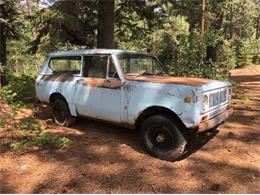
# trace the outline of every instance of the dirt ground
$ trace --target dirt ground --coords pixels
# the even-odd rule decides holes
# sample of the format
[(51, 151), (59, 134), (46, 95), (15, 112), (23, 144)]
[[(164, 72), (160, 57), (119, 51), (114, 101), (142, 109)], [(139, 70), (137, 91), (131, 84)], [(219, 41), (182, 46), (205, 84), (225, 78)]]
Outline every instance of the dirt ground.
[[(234, 115), (223, 125), (211, 134), (204, 133), (193, 139), (188, 151), (180, 161), (174, 162), (163, 161), (152, 157), (145, 152), (143, 148), (137, 132), (113, 126), (81, 119), (73, 128), (61, 128), (51, 123), (49, 107), (43, 107), (35, 114), (47, 131), (68, 137), (73, 140), (72, 144), (61, 149), (51, 148), (39, 148), (35, 147), (18, 151), (10, 151), (10, 143), (17, 138), (14, 132), (10, 132), (0, 129), (0, 193), (260, 193), (260, 112), (260, 66), (251, 67), (232, 71), (232, 79), (240, 83), (240, 87), (235, 90), (233, 105), (235, 109)], [(23, 110), (18, 114), (26, 116), (32, 114), (30, 110)], [(2, 105), (3, 110), (8, 109)]]

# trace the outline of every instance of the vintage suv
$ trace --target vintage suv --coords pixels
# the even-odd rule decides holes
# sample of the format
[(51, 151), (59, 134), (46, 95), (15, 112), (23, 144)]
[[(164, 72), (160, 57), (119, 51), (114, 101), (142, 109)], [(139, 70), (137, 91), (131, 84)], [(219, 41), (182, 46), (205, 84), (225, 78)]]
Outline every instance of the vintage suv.
[(36, 80), (36, 93), (39, 101), (48, 103), (52, 106), (53, 112), (53, 118), (56, 123), (63, 126), (69, 126), (75, 123), (77, 117), (84, 117), (104, 121), (134, 129), (140, 129), (144, 144), (150, 154), (165, 160), (175, 160), (181, 156), (185, 150), (187, 142), (187, 132), (194, 132), (212, 129), (220, 124), (232, 114), (231, 101), (231, 84), (227, 82), (197, 78), (171, 77), (166, 74), (157, 58), (150, 54), (131, 51), (103, 49), (92, 49), (94, 50), (62, 51), (49, 54), (44, 63), (41, 71)]

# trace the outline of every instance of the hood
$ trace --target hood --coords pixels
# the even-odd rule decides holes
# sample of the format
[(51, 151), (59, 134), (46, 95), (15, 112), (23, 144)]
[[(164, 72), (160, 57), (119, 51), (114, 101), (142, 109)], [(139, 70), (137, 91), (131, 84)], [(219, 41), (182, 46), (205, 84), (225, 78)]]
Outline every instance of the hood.
[(221, 81), (217, 80), (205, 79), (201, 78), (181, 77), (161, 76), (125, 76), (125, 78), (126, 80), (143, 82), (148, 82), (166, 84), (175, 84), (192, 86), (201, 87), (203, 88), (203, 91), (205, 91), (218, 88), (230, 86), (231, 84), (228, 82)]

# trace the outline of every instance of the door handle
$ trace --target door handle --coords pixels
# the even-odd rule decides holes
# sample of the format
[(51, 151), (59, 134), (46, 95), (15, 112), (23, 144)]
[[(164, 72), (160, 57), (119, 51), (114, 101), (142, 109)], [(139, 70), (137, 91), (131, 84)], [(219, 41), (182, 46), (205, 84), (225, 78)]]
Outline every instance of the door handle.
[(78, 84), (82, 84), (83, 79), (79, 79), (75, 82)]
[(38, 86), (43, 86), (43, 83), (41, 81), (37, 81), (36, 84)]

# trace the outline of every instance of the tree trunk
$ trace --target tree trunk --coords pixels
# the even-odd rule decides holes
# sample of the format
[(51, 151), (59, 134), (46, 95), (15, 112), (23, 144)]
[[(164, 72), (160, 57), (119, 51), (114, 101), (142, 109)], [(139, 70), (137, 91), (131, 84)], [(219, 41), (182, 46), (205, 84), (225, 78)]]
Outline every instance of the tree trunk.
[[(217, 60), (217, 51), (218, 47), (223, 43), (221, 42), (218, 43), (214, 45), (211, 45), (207, 46), (206, 53), (206, 60), (207, 60), (211, 59), (213, 63), (214, 62), (218, 61)], [(221, 30), (221, 29), (223, 25), (223, 13), (222, 13), (218, 15), (216, 21), (215, 19), (211, 25), (211, 28), (217, 31)]]
[(201, 34), (203, 34), (205, 30), (205, 12), (206, 2), (205, 1), (207, 0), (201, 0), (201, 18), (200, 25), (201, 29), (199, 30), (201, 30)]
[(114, 48), (114, 24), (115, 20), (114, 13), (114, 7), (115, 5), (114, 0), (99, 0), (98, 3), (98, 27), (97, 44), (97, 48)]
[(234, 35), (234, 28), (233, 19), (234, 15), (233, 17), (234, 14), (233, 11), (233, 7), (231, 4), (230, 11), (230, 39), (233, 39)]
[[(6, 66), (6, 36), (5, 27), (3, 23), (0, 23), (0, 69), (2, 66)], [(4, 18), (4, 9), (3, 5), (0, 5), (0, 18)], [(4, 75), (1, 74), (1, 70), (0, 72), (0, 89), (1, 89), (3, 85), (3, 81)]]
[(6, 38), (4, 30), (4, 25), (2, 24), (0, 24), (0, 90), (3, 86), (4, 78), (4, 74), (2, 72), (1, 68), (4, 66), (6, 66)]
[[(31, 18), (32, 14), (32, 1), (30, 0), (26, 0), (27, 10), (28, 10), (28, 14)], [(36, 36), (36, 31), (35, 27), (32, 27), (32, 35), (34, 39)]]
[(4, 27), (4, 25), (2, 24), (0, 24), (0, 64), (1, 66), (5, 66), (6, 64), (6, 36), (4, 30), (5, 32)]
[(260, 14), (257, 18), (256, 25), (256, 39), (258, 39), (260, 35)]

